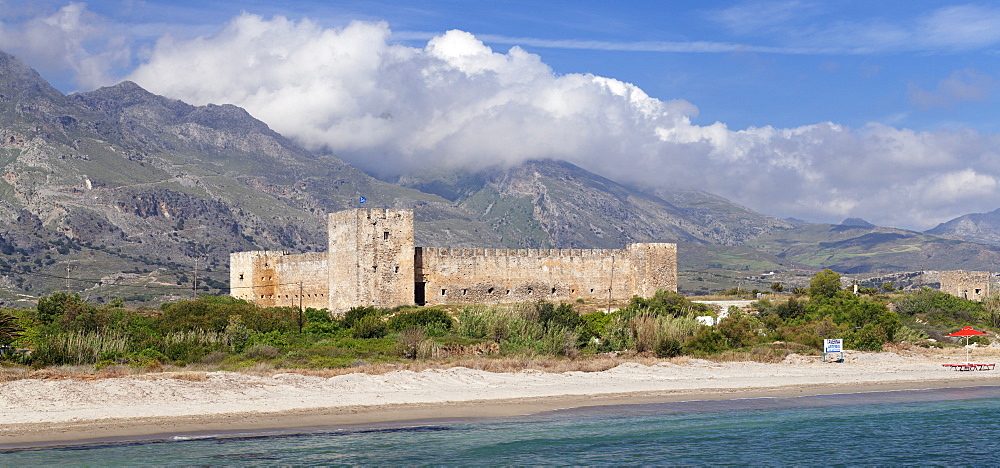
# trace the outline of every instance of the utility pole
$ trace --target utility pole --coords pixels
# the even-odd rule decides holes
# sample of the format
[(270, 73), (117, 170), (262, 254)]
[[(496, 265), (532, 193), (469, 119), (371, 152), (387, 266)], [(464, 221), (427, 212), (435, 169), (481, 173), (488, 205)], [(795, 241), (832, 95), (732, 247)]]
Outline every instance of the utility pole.
[(197, 300), (197, 296), (198, 274), (198, 257), (195, 257), (194, 272), (193, 284), (192, 293), (192, 300)]
[(299, 314), (298, 318), (299, 332), (301, 335), (303, 326), (303, 282), (299, 281)]
[(70, 280), (71, 264), (68, 263), (65, 268), (66, 272), (65, 283), (65, 290), (67, 294), (70, 292), (70, 285), (69, 287)]
[(612, 260), (610, 280), (609, 283), (608, 302), (607, 309), (607, 313), (611, 312), (612, 297), (614, 277), (615, 257), (616, 256), (612, 255), (611, 260)]

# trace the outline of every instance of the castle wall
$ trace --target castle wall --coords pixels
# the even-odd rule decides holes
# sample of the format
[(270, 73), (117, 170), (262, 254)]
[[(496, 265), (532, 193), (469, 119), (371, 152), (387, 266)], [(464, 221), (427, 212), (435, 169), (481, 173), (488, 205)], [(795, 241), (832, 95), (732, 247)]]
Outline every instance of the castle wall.
[(672, 243), (638, 243), (627, 245), (627, 250), (631, 259), (630, 286), (632, 294), (644, 297), (651, 297), (658, 291), (662, 289), (669, 290), (676, 292), (678, 287), (677, 272), (677, 245)]
[(487, 249), (419, 248), (414, 246), (413, 210), (377, 209), (356, 209), (330, 214), (328, 218), (328, 252), (294, 255), (283, 252), (256, 251), (232, 253), (230, 257), (231, 295), (252, 301), (261, 306), (298, 306), (300, 298), (304, 307), (325, 308), (340, 313), (357, 306), (391, 307), (412, 304), (444, 304), (507, 303), (543, 300), (568, 301), (579, 299), (628, 299), (635, 295), (650, 297), (659, 289), (677, 290), (677, 253), (675, 244), (657, 243), (630, 244), (626, 249)]
[(962, 298), (975, 301), (981, 301), (991, 293), (991, 273), (986, 271), (967, 271), (958, 270), (954, 271), (942, 271), (939, 273), (940, 277), (940, 291)]
[[(635, 244), (626, 249), (478, 249), (418, 248), (417, 284), (424, 287), (423, 295), (426, 304), (461, 303), (505, 303), (543, 300), (564, 301), (579, 299), (627, 299), (636, 294), (652, 295), (658, 289), (676, 289), (676, 249), (673, 244)], [(634, 277), (637, 271), (658, 273), (661, 277), (639, 280)]]
[(250, 251), (230, 254), (230, 294), (235, 297), (252, 301), (263, 307), (281, 306), (327, 308), (329, 300), (327, 279), (328, 275), (327, 257), (326, 253), (289, 254), (285, 252), (265, 251)]
[(330, 214), (328, 218), (329, 267), (328, 286), (330, 297), (330, 311), (344, 311), (356, 306), (390, 307), (414, 303), (414, 223), (412, 210), (398, 209), (356, 209)]

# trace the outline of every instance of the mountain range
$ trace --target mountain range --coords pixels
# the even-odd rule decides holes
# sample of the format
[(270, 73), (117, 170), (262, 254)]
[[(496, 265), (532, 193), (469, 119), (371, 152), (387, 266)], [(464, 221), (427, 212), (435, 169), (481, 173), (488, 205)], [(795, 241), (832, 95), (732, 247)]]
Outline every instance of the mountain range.
[(118, 297), (137, 304), (173, 300), (194, 294), (226, 292), (228, 253), (246, 250), (316, 251), (325, 249), (325, 213), (357, 206), (415, 208), (418, 246), (549, 248), (619, 248), (630, 242), (659, 241), (679, 243), (681, 292), (708, 292), (744, 284), (761, 286), (775, 277), (755, 275), (776, 270), (790, 284), (800, 283), (820, 267), (856, 274), (923, 269), (990, 269), (1000, 258), (1000, 212), (964, 216), (923, 233), (875, 226), (853, 218), (840, 225), (811, 224), (764, 215), (699, 190), (627, 186), (563, 161), (541, 160), (471, 172), (458, 169), (429, 168), (391, 180), (378, 180), (331, 154), (308, 151), (234, 105), (195, 106), (148, 92), (131, 81), (85, 93), (63, 95), (16, 57), (0, 52), (0, 302), (29, 305), (37, 296), (65, 289), (101, 302)]

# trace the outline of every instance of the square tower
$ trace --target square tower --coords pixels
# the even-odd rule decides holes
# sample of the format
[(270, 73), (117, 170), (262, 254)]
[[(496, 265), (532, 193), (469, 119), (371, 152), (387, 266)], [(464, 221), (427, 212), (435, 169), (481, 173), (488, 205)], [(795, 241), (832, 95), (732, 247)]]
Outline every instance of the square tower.
[(329, 307), (331, 311), (342, 312), (357, 306), (391, 307), (414, 302), (414, 210), (404, 209), (354, 209), (328, 214), (328, 229)]
[(652, 297), (657, 291), (662, 289), (676, 292), (678, 283), (677, 274), (677, 251), (676, 244), (670, 243), (637, 243), (626, 246), (631, 259), (630, 286), (633, 295), (638, 295), (642, 297)]

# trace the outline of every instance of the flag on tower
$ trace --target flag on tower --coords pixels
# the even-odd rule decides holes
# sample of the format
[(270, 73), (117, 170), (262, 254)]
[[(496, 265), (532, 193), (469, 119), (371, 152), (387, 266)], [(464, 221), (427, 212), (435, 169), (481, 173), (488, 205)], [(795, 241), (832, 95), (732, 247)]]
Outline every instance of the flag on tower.
[(360, 196), (359, 201), (359, 203), (366, 203), (367, 199), (366, 197), (362, 196)]

